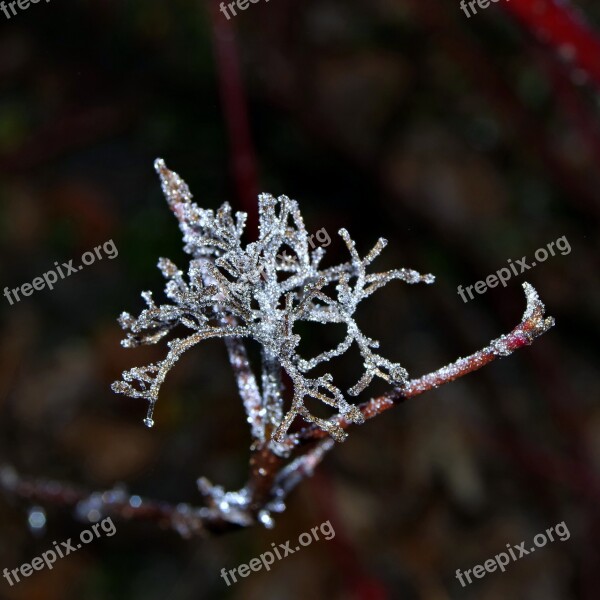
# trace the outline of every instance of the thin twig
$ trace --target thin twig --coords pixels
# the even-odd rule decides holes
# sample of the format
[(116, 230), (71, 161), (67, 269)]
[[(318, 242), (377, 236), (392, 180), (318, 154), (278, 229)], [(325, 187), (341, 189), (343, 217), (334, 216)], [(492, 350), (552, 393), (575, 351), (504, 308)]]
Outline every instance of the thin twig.
[[(525, 282), (523, 286), (527, 296), (527, 306), (521, 322), (509, 333), (494, 340), (486, 347), (465, 358), (461, 358), (451, 364), (419, 378), (408, 381), (404, 387), (396, 389), (384, 395), (361, 404), (357, 406), (366, 420), (370, 419), (404, 401), (457, 379), (484, 366), (500, 357), (508, 356), (518, 349), (530, 344), (555, 324), (553, 318), (544, 316), (544, 306), (535, 290), (529, 283)], [(325, 432), (313, 426), (308, 426), (296, 434), (299, 440), (304, 441), (319, 439), (325, 436)], [(338, 426), (345, 429), (351, 424), (342, 417), (334, 419)]]

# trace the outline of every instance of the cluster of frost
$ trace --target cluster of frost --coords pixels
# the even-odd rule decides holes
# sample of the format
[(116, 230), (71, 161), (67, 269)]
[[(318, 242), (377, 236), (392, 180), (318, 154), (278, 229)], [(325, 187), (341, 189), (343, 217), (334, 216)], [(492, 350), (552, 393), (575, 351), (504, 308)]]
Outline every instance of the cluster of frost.
[[(187, 253), (191, 255), (187, 276), (168, 259), (160, 258), (158, 266), (167, 281), (165, 291), (170, 303), (156, 305), (150, 291), (142, 294), (147, 306), (137, 318), (123, 312), (119, 322), (127, 334), (122, 344), (127, 347), (156, 343), (178, 326), (184, 325), (189, 331), (188, 336), (170, 340), (168, 353), (164, 360), (123, 372), (123, 380), (113, 383), (113, 390), (136, 398), (145, 398), (149, 403), (146, 425), (153, 426), (153, 410), (166, 375), (183, 353), (203, 340), (216, 337), (225, 338), (255, 437), (282, 442), (297, 415), (325, 430), (336, 440), (343, 440), (346, 433), (333, 421), (312, 415), (304, 403), (307, 398), (319, 400), (332, 407), (348, 421), (358, 423), (363, 421), (361, 411), (347, 401), (330, 374), (310, 377), (310, 372), (317, 366), (343, 354), (355, 343), (362, 358), (364, 372), (347, 393), (355, 397), (368, 386), (374, 377), (379, 377), (400, 388), (407, 382), (407, 373), (399, 364), (391, 362), (375, 352), (379, 344), (362, 333), (354, 317), (358, 304), (394, 278), (408, 283), (433, 282), (433, 276), (406, 269), (368, 274), (367, 269), (387, 244), (382, 238), (364, 258), (360, 257), (347, 231), (343, 228), (339, 232), (349, 251), (350, 261), (333, 267), (320, 268), (325, 249), (310, 249), (308, 236), (297, 202), (285, 196), (275, 198), (267, 194), (259, 195), (259, 239), (253, 243), (241, 243), (247, 214), (240, 212), (233, 214), (227, 202), (216, 212), (199, 208), (194, 202), (186, 184), (177, 174), (167, 169), (162, 159), (155, 162), (168, 203), (179, 220)], [(299, 321), (327, 324), (342, 324), (346, 329), (345, 339), (335, 347), (311, 358), (303, 358), (298, 352), (300, 337), (294, 330)], [(255, 339), (262, 348), (262, 385), (259, 391), (243, 345), (243, 339)], [(293, 383), (291, 406), (285, 412), (280, 375), (283, 368)], [(325, 293), (326, 286), (336, 292)]]

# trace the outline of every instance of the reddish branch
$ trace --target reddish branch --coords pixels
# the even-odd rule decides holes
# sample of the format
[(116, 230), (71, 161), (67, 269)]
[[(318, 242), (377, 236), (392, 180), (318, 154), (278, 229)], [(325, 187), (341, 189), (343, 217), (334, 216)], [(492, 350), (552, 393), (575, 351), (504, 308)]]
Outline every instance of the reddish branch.
[[(575, 169), (556, 152), (552, 139), (533, 113), (525, 107), (512, 87), (506, 83), (496, 65), (496, 58), (481, 44), (461, 29), (454, 26), (454, 22), (448, 16), (449, 10), (440, 10), (440, 4), (432, 0), (411, 0), (411, 4), (424, 27), (437, 37), (438, 42), (485, 95), (491, 107), (516, 130), (518, 136), (530, 149), (533, 153), (544, 161), (547, 173), (574, 203), (578, 204), (586, 213), (598, 214), (599, 208), (596, 194)], [(501, 3), (508, 8), (514, 1)], [(546, 4), (547, 0), (542, 0), (542, 4)]]
[[(160, 526), (173, 528), (186, 537), (223, 532), (253, 525), (259, 522), (267, 526), (272, 523), (270, 513), (284, 510), (283, 501), (299, 482), (310, 476), (326, 454), (335, 444), (323, 431), (309, 426), (290, 436), (289, 453), (276, 454), (268, 441), (252, 448), (248, 484), (239, 492), (226, 492), (202, 478), (198, 482), (199, 489), (205, 498), (208, 506), (199, 508), (184, 504), (175, 505), (131, 496), (120, 488), (102, 492), (89, 493), (70, 485), (21, 477), (10, 467), (0, 468), (0, 491), (32, 502), (74, 508), (82, 520), (98, 519), (98, 515), (107, 515), (126, 520), (150, 521)], [(372, 418), (407, 399), (455, 380), (482, 367), (500, 357), (509, 355), (516, 350), (530, 344), (555, 324), (552, 318), (544, 316), (544, 306), (532, 286), (525, 283), (527, 306), (521, 322), (509, 333), (494, 340), (485, 348), (436, 371), (410, 381), (402, 388), (364, 403), (358, 406), (366, 419)], [(341, 427), (346, 428), (350, 425), (343, 418), (338, 421)]]
[[(501, 356), (507, 356), (516, 350), (532, 343), (534, 339), (547, 331), (554, 323), (552, 318), (544, 318), (544, 306), (530, 284), (524, 283), (528, 298), (528, 305), (521, 322), (509, 333), (493, 341), (486, 347), (465, 358), (461, 358), (451, 364), (419, 378), (410, 380), (403, 388), (396, 389), (382, 396), (358, 405), (366, 421), (408, 399), (451, 382), (467, 374), (477, 370)], [(302, 440), (321, 439), (326, 433), (312, 426), (300, 432), (299, 437)], [(345, 419), (341, 418), (337, 421), (341, 428), (345, 429), (350, 425)]]
[(561, 58), (570, 64), (572, 68), (579, 68), (598, 86), (600, 86), (600, 37), (585, 21), (583, 15), (568, 3), (551, 0), (514, 0), (501, 3), (505, 10), (514, 15), (533, 36), (546, 45), (550, 46)]
[(235, 184), (240, 207), (248, 213), (248, 231), (254, 233), (257, 227), (256, 208), (256, 198), (258, 194), (258, 179), (255, 152), (253, 147), (242, 79), (236, 46), (235, 26), (219, 12), (220, 1), (216, 0), (209, 0), (209, 11), (213, 33), (214, 47), (220, 93), (228, 134), (232, 164), (232, 173)]

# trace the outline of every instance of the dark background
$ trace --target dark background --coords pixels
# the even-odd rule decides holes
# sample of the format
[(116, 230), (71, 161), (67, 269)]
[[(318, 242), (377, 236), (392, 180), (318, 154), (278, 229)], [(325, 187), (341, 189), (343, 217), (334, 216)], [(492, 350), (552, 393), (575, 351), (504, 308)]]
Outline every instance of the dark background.
[[(0, 284), (14, 288), (112, 238), (120, 253), (114, 260), (104, 259), (12, 306), (1, 297), (0, 370), (0, 462), (13, 465), (23, 474), (72, 481), (96, 490), (123, 482), (132, 493), (177, 502), (201, 503), (194, 481), (203, 474), (233, 490), (245, 483), (249, 436), (222, 343), (208, 342), (181, 361), (165, 383), (152, 431), (142, 425), (146, 404), (113, 394), (108, 386), (123, 370), (162, 357), (165, 348), (122, 350), (116, 318), (123, 309), (137, 314), (143, 305), (138, 292), (151, 288), (159, 299), (164, 281), (155, 266), (160, 255), (186, 266), (176, 221), (163, 200), (151, 163), (159, 155), (187, 181), (200, 206), (214, 208), (225, 200), (253, 214), (253, 164), (261, 190), (298, 199), (310, 233), (324, 227), (333, 239), (327, 253), (337, 262), (346, 259), (337, 229), (347, 227), (364, 254), (381, 234), (391, 242), (377, 265), (414, 268), (438, 276), (434, 286), (389, 285), (363, 306), (359, 319), (366, 333), (382, 341), (383, 354), (418, 376), (476, 350), (518, 323), (525, 305), (521, 275), (465, 304), (455, 291), (565, 235), (573, 252), (551, 258), (527, 273), (558, 325), (532, 346), (352, 430), (348, 441), (334, 449), (316, 476), (296, 489), (273, 530), (254, 529), (213, 539), (188, 541), (150, 526), (117, 522), (117, 535), (99, 540), (12, 588), (0, 579), (0, 597), (12, 600), (254, 598), (561, 600), (599, 597), (600, 406), (598, 402), (598, 242), (600, 134), (598, 84), (568, 61), (570, 49), (543, 42), (497, 3), (468, 20), (455, 3), (430, 0), (260, 1), (228, 23), (199, 0), (65, 1), (35, 4), (8, 21), (0, 12)], [(14, 568), (87, 527), (68, 512), (47, 507), (47, 533), (36, 537), (27, 529), (27, 505), (8, 496), (0, 499), (0, 568)], [(337, 534), (227, 588), (219, 574), (329, 519)], [(572, 535), (462, 589), (455, 575), (536, 534), (564, 520)], [(599, 31), (600, 11), (592, 2), (575, 3)], [(355, 381), (354, 369), (339, 373), (341, 388)], [(245, 96), (236, 87), (234, 57), (238, 58)], [(250, 139), (245, 140), (241, 108), (248, 108)]]

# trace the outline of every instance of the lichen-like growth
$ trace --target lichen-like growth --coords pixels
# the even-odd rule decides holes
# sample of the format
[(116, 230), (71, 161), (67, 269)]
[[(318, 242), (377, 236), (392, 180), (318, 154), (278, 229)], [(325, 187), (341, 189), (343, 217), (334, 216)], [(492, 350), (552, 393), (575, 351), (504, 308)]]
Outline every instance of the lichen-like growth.
[[(242, 245), (246, 214), (242, 212), (233, 213), (227, 202), (216, 212), (200, 208), (194, 203), (187, 185), (177, 174), (167, 169), (162, 160), (156, 160), (155, 167), (161, 178), (163, 191), (180, 224), (187, 253), (191, 255), (187, 278), (170, 260), (161, 257), (158, 266), (167, 281), (165, 292), (171, 303), (156, 305), (150, 292), (142, 293), (147, 307), (136, 319), (126, 312), (121, 315), (120, 324), (128, 333), (122, 344), (127, 347), (156, 343), (177, 326), (183, 325), (191, 332), (187, 337), (168, 341), (169, 352), (163, 361), (123, 372), (123, 380), (113, 383), (114, 391), (138, 398), (144, 398), (150, 403), (145, 425), (153, 426), (153, 411), (165, 376), (184, 352), (203, 340), (215, 337), (226, 338), (231, 361), (250, 372), (242, 339), (255, 339), (262, 347), (262, 391), (257, 389), (254, 377), (238, 378), (238, 384), (256, 439), (263, 441), (270, 435), (275, 442), (282, 443), (295, 417), (299, 416), (328, 432), (335, 440), (342, 441), (347, 435), (334, 421), (318, 418), (305, 407), (305, 398), (315, 398), (334, 408), (349, 422), (363, 422), (361, 411), (347, 401), (330, 374), (312, 377), (308, 373), (319, 365), (343, 354), (356, 342), (363, 362), (364, 372), (347, 394), (355, 397), (368, 386), (374, 377), (380, 377), (399, 388), (408, 381), (405, 369), (374, 352), (379, 344), (362, 333), (353, 316), (359, 303), (394, 278), (408, 283), (433, 282), (434, 278), (406, 268), (379, 273), (367, 273), (367, 269), (387, 244), (382, 238), (364, 258), (360, 257), (346, 229), (338, 231), (349, 251), (350, 261), (333, 267), (319, 268), (325, 252), (323, 248), (310, 249), (308, 236), (297, 202), (285, 196), (275, 198), (267, 194), (259, 195), (259, 240)], [(333, 348), (307, 360), (298, 354), (300, 337), (293, 329), (299, 321), (342, 324), (347, 328), (344, 340)], [(282, 368), (293, 382), (293, 396), (290, 409), (285, 412), (280, 378)], [(332, 283), (336, 294), (326, 294), (323, 288)]]

